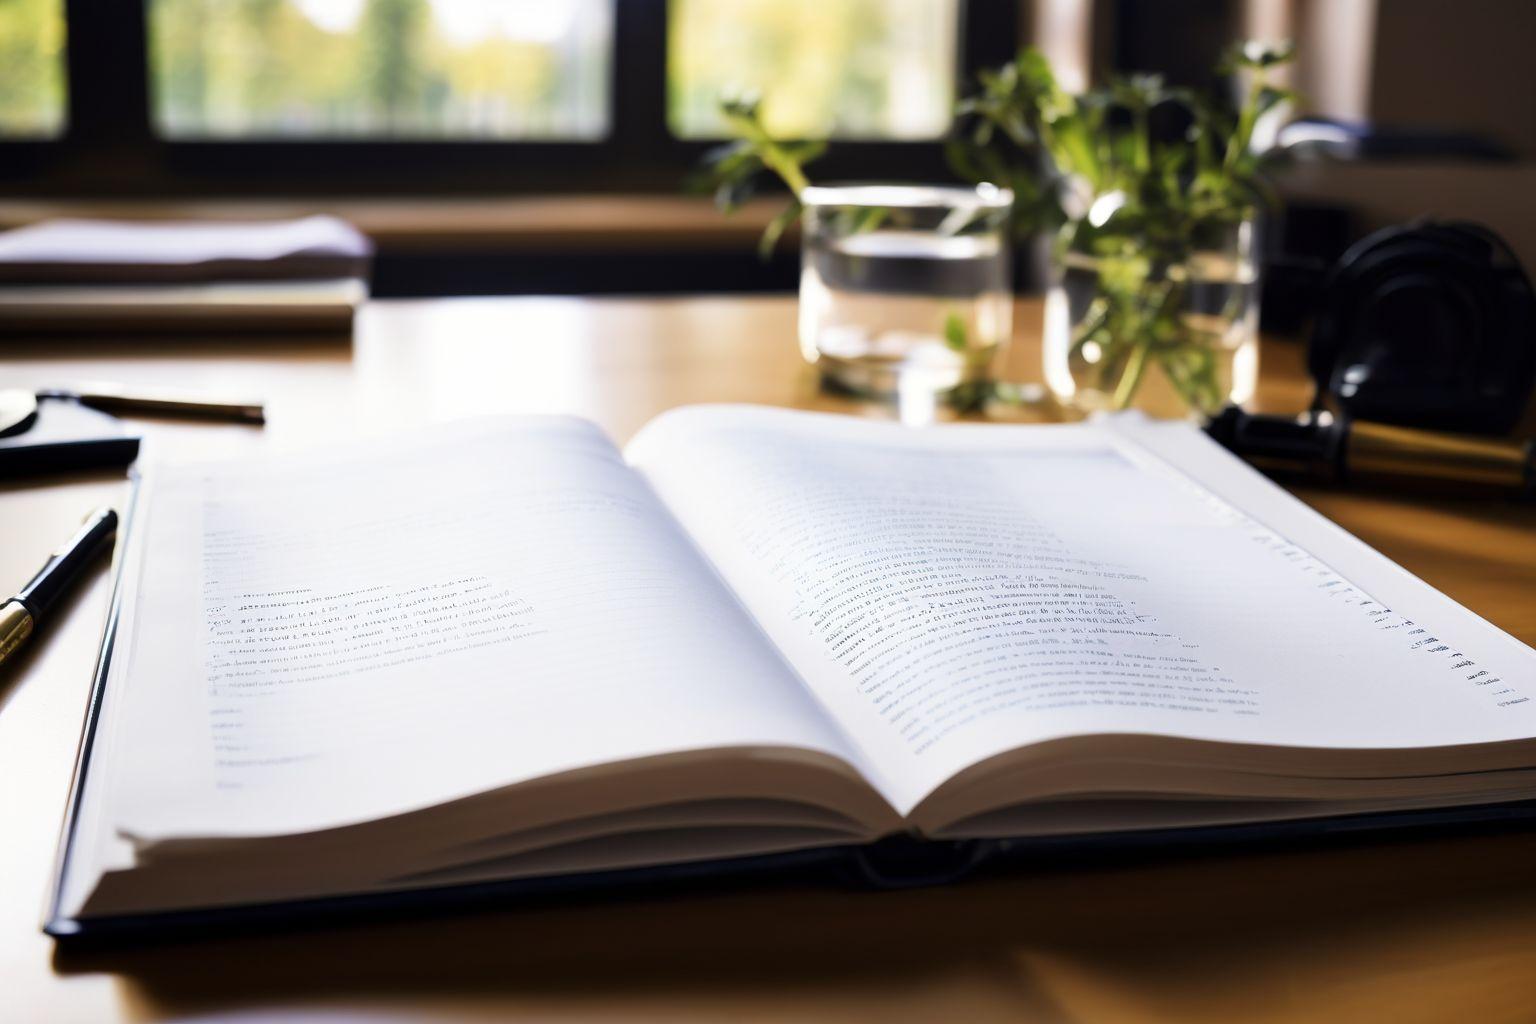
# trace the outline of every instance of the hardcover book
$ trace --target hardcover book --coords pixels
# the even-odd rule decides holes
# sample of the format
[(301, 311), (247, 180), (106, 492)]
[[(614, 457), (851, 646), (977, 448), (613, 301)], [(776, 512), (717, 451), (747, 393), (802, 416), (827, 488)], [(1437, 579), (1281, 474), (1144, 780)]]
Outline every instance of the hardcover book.
[(905, 427), (817, 414), (723, 406), (676, 409), (651, 422), (622, 452), (592, 423), (560, 417), (465, 421), (404, 439), (235, 463), (151, 467), (120, 560), (118, 593), (65, 840), (50, 932), (62, 934), (351, 898), (402, 898), (494, 883), (554, 883), (837, 855), (878, 845), (976, 851), (1070, 838), (1127, 837), (1516, 807), (1536, 794), (1536, 652), (1407, 573), (1224, 452), (1192, 426), (1119, 415), (1075, 425)]

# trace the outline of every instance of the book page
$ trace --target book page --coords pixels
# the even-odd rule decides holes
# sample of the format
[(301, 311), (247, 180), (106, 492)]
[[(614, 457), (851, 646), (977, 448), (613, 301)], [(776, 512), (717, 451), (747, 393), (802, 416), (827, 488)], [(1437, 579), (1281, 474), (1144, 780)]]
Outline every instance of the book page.
[[(1488, 742), (1536, 734), (1536, 658), (1529, 649), (1448, 602), (1335, 528), (1318, 543), (1355, 557), (1365, 584), (1212, 490), (1116, 425), (902, 427), (812, 414), (717, 407), (676, 411), (651, 424), (628, 449), (629, 460), (645, 473), (825, 707), (895, 783), (888, 797), (904, 813), (950, 776), (993, 755), (1051, 738), (1104, 733), (1140, 733), (1242, 743), (1316, 747), (1377, 748)], [(1252, 482), (1246, 496), (1299, 529), (1318, 518), (1232, 460), (1186, 424), (1159, 428), (1215, 477)]]
[(796, 747), (851, 760), (856, 756), (645, 485), (596, 427), (576, 420), (532, 418), (441, 428), (412, 439), (258, 462), (162, 469), (149, 477), (142, 572), (132, 593), (121, 743), (113, 824), (136, 839), (299, 832), (390, 815), (543, 775), (627, 759), (722, 747)]

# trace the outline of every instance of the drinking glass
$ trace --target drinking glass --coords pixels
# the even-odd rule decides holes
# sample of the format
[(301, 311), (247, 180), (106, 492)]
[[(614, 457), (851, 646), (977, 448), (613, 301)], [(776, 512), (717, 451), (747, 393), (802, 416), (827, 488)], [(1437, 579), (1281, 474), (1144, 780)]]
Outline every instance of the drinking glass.
[(808, 187), (800, 195), (805, 208), (798, 334), (805, 359), (819, 368), (826, 382), (859, 394), (895, 398), (917, 390), (956, 400), (973, 398), (991, 377), (1011, 333), (1012, 297), (1007, 222), (1013, 194), (995, 186), (959, 187), (875, 184)]

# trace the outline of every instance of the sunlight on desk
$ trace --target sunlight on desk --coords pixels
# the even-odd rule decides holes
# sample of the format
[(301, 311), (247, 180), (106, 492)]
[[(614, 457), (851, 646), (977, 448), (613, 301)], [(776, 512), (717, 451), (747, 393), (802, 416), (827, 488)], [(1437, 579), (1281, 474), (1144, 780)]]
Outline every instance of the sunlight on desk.
[[(0, 710), (0, 801), (17, 841), (0, 846), (8, 897), (0, 903), (10, 1004), (26, 1019), (255, 1019), (280, 1012), (453, 1020), (654, 1018), (671, 1020), (906, 1019), (1177, 1021), (1309, 1021), (1324, 1006), (1339, 1020), (1433, 1020), (1425, 991), (1484, 1020), (1519, 1020), (1528, 1010), (1523, 981), (1536, 966), (1536, 898), (1516, 884), (1536, 847), (1529, 834), (1240, 853), (1140, 863), (1132, 858), (987, 878), (940, 889), (878, 894), (799, 887), (712, 890), (679, 898), (582, 901), (468, 915), (114, 951), (55, 953), (35, 928), (107, 591), (104, 574), (10, 674)], [(664, 408), (700, 400), (749, 402), (890, 416), (889, 410), (818, 391), (795, 348), (793, 299), (724, 297), (678, 300), (513, 299), (376, 302), (363, 311), (356, 340), (72, 342), (8, 350), (9, 380), (26, 387), (92, 378), (261, 393), (270, 402), (268, 429), (144, 422), (154, 449), (182, 458), (286, 449), (482, 413), (565, 412), (594, 418), (621, 441)], [(1301, 496), (1428, 581), (1529, 643), (1536, 640), (1536, 525), (1529, 510), (1505, 501), (1306, 489)], [(0, 559), (6, 578), (23, 578), (55, 541), (53, 524), (122, 491), (120, 483), (80, 480), (0, 493), (8, 538)], [(1298, 408), (1308, 395), (1296, 348), (1272, 343), (1264, 352), (1261, 404), (1276, 411)], [(1023, 380), (1033, 376), (1039, 305), (1021, 301), (1012, 365)]]

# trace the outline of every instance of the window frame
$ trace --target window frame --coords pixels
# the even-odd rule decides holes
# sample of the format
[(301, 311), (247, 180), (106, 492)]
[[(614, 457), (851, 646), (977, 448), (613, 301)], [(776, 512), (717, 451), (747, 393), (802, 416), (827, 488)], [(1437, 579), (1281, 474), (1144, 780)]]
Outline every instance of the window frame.
[[(0, 187), (13, 196), (63, 197), (72, 195), (177, 196), (410, 195), (613, 192), (675, 192), (683, 175), (715, 141), (675, 138), (666, 120), (667, 0), (615, 0), (609, 135), (594, 141), (508, 140), (166, 140), (154, 133), (146, 28), (148, 0), (65, 0), (68, 117), (61, 137), (52, 140), (0, 140)], [(940, 141), (837, 141), (817, 168), (820, 177), (838, 179), (887, 177), (893, 165), (910, 178), (948, 178)], [(1021, 39), (1022, 5), (1018, 0), (960, 0), (956, 95), (980, 68), (1009, 60)]]

